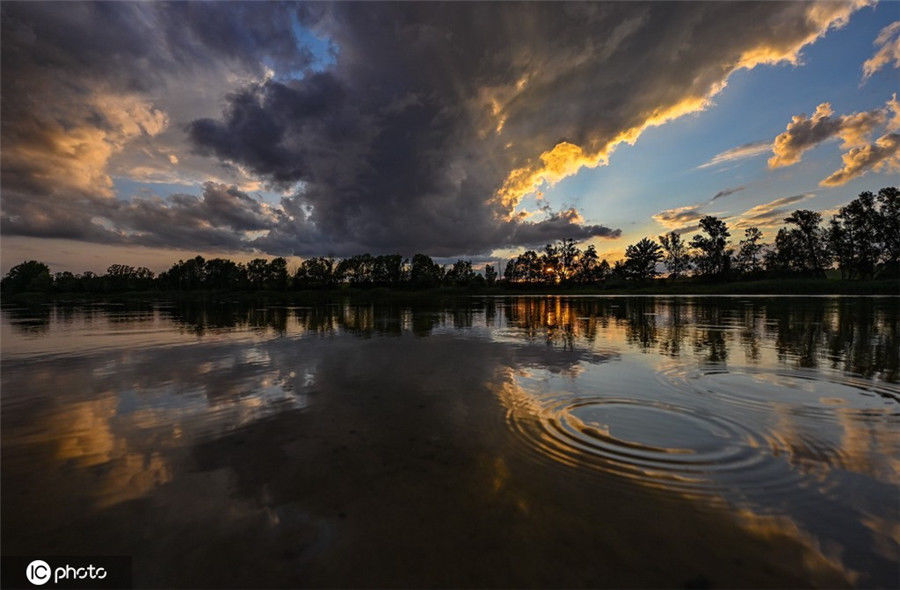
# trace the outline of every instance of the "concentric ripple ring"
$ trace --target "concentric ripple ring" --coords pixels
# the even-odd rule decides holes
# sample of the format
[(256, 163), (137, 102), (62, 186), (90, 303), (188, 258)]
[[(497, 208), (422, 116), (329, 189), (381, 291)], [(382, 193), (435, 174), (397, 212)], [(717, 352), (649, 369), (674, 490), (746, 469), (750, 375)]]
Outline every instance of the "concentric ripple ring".
[(532, 405), (530, 415), (512, 410), (507, 417), (511, 428), (521, 436), (533, 450), (556, 461), (581, 468), (591, 468), (638, 480), (647, 485), (684, 493), (715, 494), (725, 487), (763, 485), (770, 489), (797, 483), (794, 474), (783, 467), (776, 457), (788, 451), (782, 440), (749, 430), (736, 421), (681, 405), (628, 398), (569, 398), (552, 400), (538, 410)]

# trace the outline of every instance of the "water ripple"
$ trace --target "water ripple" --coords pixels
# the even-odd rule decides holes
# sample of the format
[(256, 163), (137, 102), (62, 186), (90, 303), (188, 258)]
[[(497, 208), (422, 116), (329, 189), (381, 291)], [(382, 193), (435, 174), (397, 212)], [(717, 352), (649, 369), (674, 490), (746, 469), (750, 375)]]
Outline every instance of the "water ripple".
[(507, 417), (510, 427), (538, 454), (569, 465), (598, 470), (637, 480), (646, 485), (692, 495), (718, 494), (730, 487), (765, 486), (770, 493), (797, 484), (797, 476), (779, 466), (772, 458), (789, 451), (783, 440), (748, 428), (737, 421), (683, 405), (625, 398), (580, 397), (555, 400), (529, 412), (509, 411)]
[(789, 494), (799, 486), (821, 485), (829, 471), (836, 468), (873, 475), (885, 481), (896, 481), (896, 464), (886, 459), (900, 450), (897, 437), (889, 434), (900, 420), (894, 384), (859, 382), (848, 376), (833, 380), (796, 372), (715, 370), (706, 372), (687, 369), (682, 365), (660, 369), (655, 378), (667, 387), (665, 401), (615, 392), (597, 396), (594, 391), (550, 391), (551, 385), (510, 375), (500, 398), (507, 408), (507, 424), (533, 454), (581, 469), (593, 469), (632, 479), (648, 486), (688, 495), (720, 495), (733, 500), (765, 495), (771, 501), (780, 494)]

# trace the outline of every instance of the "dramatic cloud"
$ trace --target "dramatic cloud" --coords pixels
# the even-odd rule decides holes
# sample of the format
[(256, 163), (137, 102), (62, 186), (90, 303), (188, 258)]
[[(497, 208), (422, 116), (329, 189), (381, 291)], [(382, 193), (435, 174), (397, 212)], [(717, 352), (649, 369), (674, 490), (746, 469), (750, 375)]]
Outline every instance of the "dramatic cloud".
[(584, 224), (584, 218), (573, 208), (551, 214), (547, 219), (534, 223), (520, 223), (512, 226), (514, 233), (506, 240), (508, 244), (523, 245), (538, 245), (548, 243), (565, 236), (577, 240), (581, 240), (594, 237), (616, 238), (621, 234), (621, 230), (610, 230), (602, 226)]
[(892, 62), (894, 68), (900, 68), (900, 21), (896, 21), (881, 30), (874, 43), (878, 48), (875, 54), (870, 58), (864, 62), (862, 67), (864, 80), (872, 76), (873, 74)]
[(814, 197), (814, 194), (807, 193), (778, 198), (769, 202), (755, 206), (727, 221), (739, 230), (749, 227), (756, 227), (763, 228), (783, 225), (784, 219), (797, 207), (791, 207), (796, 203)]
[(112, 199), (94, 203), (93, 213), (88, 213), (76, 206), (68, 206), (62, 214), (43, 211), (37, 204), (26, 202), (19, 207), (20, 214), (4, 218), (4, 231), (14, 235), (72, 239), (114, 244), (126, 244), (193, 249), (198, 243), (208, 247), (235, 250), (246, 249), (248, 244), (244, 235), (273, 228), (283, 213), (233, 187), (207, 182), (201, 197), (184, 194), (175, 194), (165, 199), (152, 195), (139, 195), (128, 201)]
[(821, 103), (810, 118), (803, 114), (794, 116), (784, 132), (776, 137), (772, 149), (774, 154), (768, 161), (769, 168), (775, 168), (793, 165), (800, 161), (803, 153), (822, 142), (834, 138), (843, 139), (843, 149), (864, 144), (868, 135), (876, 128), (886, 121), (886, 109), (881, 108), (842, 116), (834, 116), (830, 103)]
[[(56, 236), (103, 242), (253, 249), (282, 254), (424, 251), (437, 256), (470, 255), (561, 238), (616, 237), (619, 231), (588, 221), (575, 209), (531, 215), (520, 208), (523, 196), (580, 170), (605, 163), (618, 144), (636, 141), (645, 129), (706, 107), (735, 71), (763, 64), (797, 63), (801, 49), (846, 19), (863, 3), (816, 3), (392, 4), (158, 3), (48, 4), (5, 3), (2, 7), (3, 232), (8, 235)], [(188, 185), (210, 180), (202, 196), (138, 197), (126, 202), (114, 190), (117, 178)], [(323, 68), (293, 32), (304, 27), (336, 48), (333, 63)], [(246, 193), (264, 186), (286, 194), (277, 206), (266, 205)]]
[(758, 141), (749, 143), (727, 150), (716, 155), (707, 162), (699, 166), (698, 169), (702, 169), (737, 160), (754, 157), (770, 151), (772, 146), (770, 142), (766, 141)]

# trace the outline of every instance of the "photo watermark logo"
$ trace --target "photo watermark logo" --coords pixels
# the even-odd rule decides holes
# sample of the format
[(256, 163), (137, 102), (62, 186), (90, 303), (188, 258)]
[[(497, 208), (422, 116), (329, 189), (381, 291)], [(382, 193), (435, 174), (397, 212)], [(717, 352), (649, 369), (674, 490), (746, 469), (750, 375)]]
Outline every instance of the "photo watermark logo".
[(44, 585), (51, 577), (51, 569), (48, 563), (42, 560), (34, 560), (26, 567), (26, 577), (28, 581), (35, 585)]
[(36, 557), (14, 556), (3, 556), (0, 572), (0, 587), (5, 588), (32, 588), (36, 587), (53, 588), (131, 588), (131, 558), (126, 556), (46, 556)]

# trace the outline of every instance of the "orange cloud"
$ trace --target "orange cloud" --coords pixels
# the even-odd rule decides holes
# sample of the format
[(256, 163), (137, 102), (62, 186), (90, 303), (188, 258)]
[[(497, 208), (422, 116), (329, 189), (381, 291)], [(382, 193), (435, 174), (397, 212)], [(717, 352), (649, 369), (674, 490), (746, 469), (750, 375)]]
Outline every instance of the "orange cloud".
[(871, 170), (878, 171), (885, 170), (900, 172), (900, 133), (889, 133), (880, 137), (870, 144), (853, 148), (842, 155), (843, 166), (819, 183), (825, 186), (839, 186)]
[[(4, 176), (9, 173), (25, 182), (38, 182), (53, 179), (57, 191), (71, 191), (92, 197), (113, 198), (112, 181), (106, 170), (111, 157), (124, 149), (129, 142), (138, 137), (157, 135), (167, 128), (169, 121), (167, 114), (153, 106), (150, 102), (133, 95), (117, 95), (97, 92), (83, 104), (80, 116), (67, 116), (65, 126), (57, 116), (50, 115), (32, 119), (28, 134), (23, 134), (5, 147), (3, 160)], [(102, 125), (95, 124), (97, 120), (103, 121)]]
[(886, 118), (885, 109), (877, 109), (836, 117), (832, 116), (834, 112), (829, 103), (825, 102), (818, 105), (812, 116), (808, 117), (804, 114), (794, 116), (784, 132), (775, 138), (772, 150), (774, 154), (768, 161), (769, 169), (793, 165), (801, 160), (803, 153), (822, 142), (835, 137), (842, 139), (844, 148), (865, 144), (870, 133), (878, 126), (884, 123)]
[[(900, 170), (900, 136), (897, 132), (900, 127), (900, 103), (894, 94), (883, 107), (847, 115), (835, 116), (829, 103), (820, 103), (811, 117), (802, 114), (794, 116), (784, 132), (776, 137), (773, 146), (774, 155), (768, 160), (769, 168), (775, 168), (793, 165), (800, 161), (805, 152), (822, 142), (835, 138), (842, 139), (841, 148), (846, 151), (842, 156), (843, 166), (819, 183), (823, 186), (838, 186), (871, 170)], [(872, 142), (868, 138), (876, 128), (885, 126), (886, 132)]]
[[(645, 114), (642, 122), (607, 138), (602, 135), (590, 137), (580, 145), (567, 141), (561, 141), (524, 165), (510, 171), (494, 198), (508, 218), (523, 197), (533, 192), (545, 183), (551, 185), (583, 168), (593, 168), (607, 163), (612, 152), (621, 143), (633, 144), (646, 129), (663, 124), (679, 117), (705, 109), (711, 101), (726, 85), (730, 74), (742, 69), (751, 69), (761, 64), (798, 63), (801, 49), (826, 33), (829, 29), (844, 26), (855, 9), (870, 3), (864, 0), (846, 3), (827, 3), (804, 5), (797, 9), (805, 11), (802, 16), (805, 26), (805, 33), (798, 37), (795, 28), (744, 50), (734, 62), (723, 64), (721, 75), (714, 79), (698, 77), (693, 87), (687, 90), (688, 94), (675, 102), (661, 106)], [(780, 23), (773, 23), (776, 30)]]

